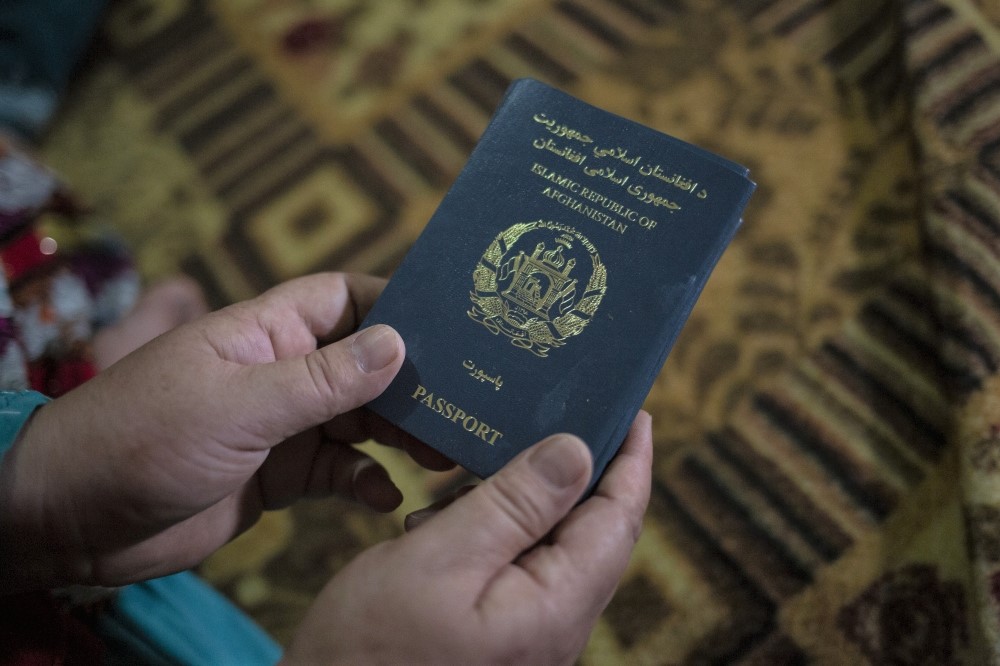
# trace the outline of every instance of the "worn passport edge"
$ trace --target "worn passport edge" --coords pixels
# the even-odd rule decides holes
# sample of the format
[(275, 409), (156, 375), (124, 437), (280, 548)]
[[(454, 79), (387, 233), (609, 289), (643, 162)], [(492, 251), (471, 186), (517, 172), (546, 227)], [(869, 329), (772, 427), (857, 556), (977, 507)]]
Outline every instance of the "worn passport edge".
[[(598, 484), (605, 470), (620, 449), (636, 416), (641, 409), (658, 376), (662, 371), (677, 339), (685, 326), (715, 268), (741, 226), (743, 221), (738, 212), (735, 222), (730, 221), (727, 233), (719, 236), (718, 251), (713, 255), (706, 257), (703, 270), (699, 272), (701, 279), (689, 292), (687, 301), (674, 316), (674, 320), (678, 322), (673, 331), (662, 336), (663, 342), (659, 358), (650, 366), (648, 375), (641, 384), (637, 393), (639, 397), (627, 406), (617, 426), (604, 441), (603, 450), (594, 456), (594, 465), (593, 476), (588, 489), (588, 494)], [(748, 179), (749, 186), (736, 211), (742, 211), (757, 185)]]
[[(714, 269), (742, 223), (741, 214), (756, 186), (749, 176), (749, 169), (727, 158), (668, 134), (574, 97), (563, 91), (530, 79), (520, 79), (513, 81), (498, 104), (466, 162), (475, 161), (480, 152), (493, 150), (484, 139), (494, 128), (506, 107), (518, 96), (530, 93), (531, 84), (539, 84), (545, 87), (547, 93), (553, 93), (653, 133), (692, 159), (709, 161), (741, 178), (746, 184), (738, 204), (733, 207), (733, 218), (719, 225), (720, 232), (716, 238), (716, 253), (706, 256), (698, 282), (690, 289), (682, 306), (668, 320), (665, 327), (649, 339), (662, 340), (662, 345), (649, 345), (650, 356), (642, 365), (648, 369), (644, 377), (634, 383), (629, 395), (620, 401), (621, 415), (618, 420), (609, 420), (608, 427), (596, 430), (602, 435), (596, 437), (592, 434), (587, 442), (594, 464), (592, 478), (586, 492), (591, 493), (621, 446), (635, 418), (645, 401)], [(465, 172), (464, 166), (442, 198), (442, 203), (463, 183)], [(480, 478), (485, 478), (496, 471), (480, 470), (459, 461), (463, 468)], [(437, 208), (411, 245), (411, 249), (418, 244), (437, 213)], [(408, 251), (395, 272), (402, 271), (412, 259), (412, 253)], [(377, 406), (370, 403), (366, 406), (381, 417), (387, 418)], [(361, 327), (370, 325), (367, 315)], [(543, 433), (541, 438), (554, 433)], [(438, 449), (433, 443), (427, 442), (433, 448)]]

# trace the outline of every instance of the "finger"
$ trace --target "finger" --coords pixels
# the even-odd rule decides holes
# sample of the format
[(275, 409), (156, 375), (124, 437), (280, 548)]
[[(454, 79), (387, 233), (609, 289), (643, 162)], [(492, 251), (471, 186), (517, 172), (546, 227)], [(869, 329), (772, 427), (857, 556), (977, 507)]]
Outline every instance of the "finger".
[(411, 531), (424, 524), (443, 509), (450, 505), (457, 499), (471, 492), (477, 486), (473, 485), (466, 485), (445, 497), (422, 509), (416, 510), (407, 515), (404, 519), (404, 528), (407, 532)]
[(323, 426), (324, 433), (333, 440), (348, 443), (359, 443), (372, 439), (383, 445), (389, 446), (406, 452), (413, 460), (426, 469), (434, 471), (446, 471), (455, 468), (455, 463), (440, 453), (368, 409), (361, 408), (337, 416)]
[(641, 520), (648, 504), (651, 490), (652, 446), (652, 416), (644, 411), (639, 411), (619, 452), (615, 457), (598, 485), (594, 496), (606, 499), (621, 506), (626, 516), (631, 519), (630, 524), (637, 540), (641, 527)]
[(319, 436), (315, 429), (289, 439), (273, 449), (259, 472), (259, 484), (265, 509), (272, 510), (285, 507), (300, 498), (320, 498), (332, 495), (360, 502), (379, 512), (392, 512), (402, 501), (402, 494), (392, 481), (385, 469), (369, 456), (349, 445), (310, 440)]
[(352, 332), (359, 326), (384, 287), (386, 280), (362, 274), (340, 273), (319, 273), (291, 280), (269, 290), (257, 298), (265, 305), (259, 309), (264, 315), (265, 328), (281, 330), (287, 326), (289, 307), (294, 313), (296, 318), (302, 321), (310, 333), (322, 342), (336, 340)]
[(474, 490), (442, 511), (435, 520), (412, 535), (452, 545), (444, 555), (443, 566), (476, 567), (487, 576), (491, 576), (541, 539), (567, 514), (587, 486), (591, 474), (592, 464), (589, 450), (579, 438), (569, 435), (555, 435), (534, 446), (518, 456), (504, 468)]
[[(387, 282), (385, 279), (363, 274), (345, 273), (345, 283), (353, 309), (352, 315), (353, 321), (348, 330), (352, 331), (360, 325), (384, 289)], [(331, 331), (335, 336), (339, 331)]]
[(532, 574), (528, 580), (544, 587), (555, 603), (565, 603), (570, 607), (601, 609), (608, 603), (623, 572), (641, 530), (642, 518), (649, 500), (651, 480), (652, 452), (651, 418), (647, 412), (639, 412), (621, 449), (609, 466), (594, 494), (574, 510), (554, 533), (551, 544), (527, 553), (518, 563)]
[(266, 445), (270, 445), (367, 403), (383, 391), (398, 371), (404, 359), (403, 341), (392, 328), (384, 325), (375, 325), (337, 342), (302, 356), (268, 363), (241, 367), (234, 375), (235, 384), (229, 394), (230, 408), (255, 414), (255, 433)]
[(205, 510), (167, 527), (144, 540), (122, 539), (124, 531), (119, 528), (108, 532), (106, 538), (98, 540), (101, 546), (92, 553), (86, 580), (71, 581), (77, 583), (113, 587), (158, 577), (199, 565), (209, 555), (238, 535), (250, 528), (260, 516), (262, 510), (257, 493), (244, 486)]
[(345, 498), (356, 500), (379, 512), (391, 512), (402, 502), (402, 494), (391, 480), (386, 470), (377, 462), (366, 454), (348, 445), (328, 444), (320, 448), (316, 457), (306, 495), (308, 497), (320, 497), (333, 493)]
[(267, 510), (274, 510), (286, 507), (310, 493), (311, 474), (319, 449), (322, 445), (322, 439), (318, 430), (310, 429), (296, 435), (271, 449), (257, 473), (257, 482), (263, 507)]
[(353, 467), (351, 477), (351, 488), (355, 499), (376, 511), (383, 513), (389, 513), (396, 509), (402, 503), (403, 497), (402, 493), (392, 481), (387, 471), (373, 459), (368, 458)]

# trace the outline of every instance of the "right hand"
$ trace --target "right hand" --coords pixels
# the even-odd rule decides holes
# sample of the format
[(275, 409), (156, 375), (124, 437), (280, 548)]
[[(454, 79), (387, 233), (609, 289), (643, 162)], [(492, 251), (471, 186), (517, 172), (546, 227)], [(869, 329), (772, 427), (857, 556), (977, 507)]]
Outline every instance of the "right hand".
[(580, 654), (597, 619), (610, 600), (637, 540), (650, 490), (652, 451), (651, 418), (641, 411), (622, 448), (591, 497), (576, 505), (590, 478), (592, 465), (588, 449), (579, 439), (564, 434), (550, 437), (517, 457), (501, 471), (401, 537), (368, 549), (335, 576), (315, 601), (285, 657), (285, 664), (382, 663), (519, 663), (570, 664)]

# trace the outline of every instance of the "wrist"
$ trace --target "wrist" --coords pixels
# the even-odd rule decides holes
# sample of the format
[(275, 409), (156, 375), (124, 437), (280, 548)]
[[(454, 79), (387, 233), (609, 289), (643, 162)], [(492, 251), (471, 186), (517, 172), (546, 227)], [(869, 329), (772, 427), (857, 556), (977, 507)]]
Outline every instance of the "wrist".
[(42, 413), (50, 399), (35, 391), (0, 391), (0, 594), (39, 588), (49, 588), (76, 581), (68, 573), (65, 543), (60, 539), (52, 538), (52, 522), (46, 510), (46, 485), (48, 480), (43, 463), (46, 453), (41, 450), (41, 442), (32, 437), (32, 425)]

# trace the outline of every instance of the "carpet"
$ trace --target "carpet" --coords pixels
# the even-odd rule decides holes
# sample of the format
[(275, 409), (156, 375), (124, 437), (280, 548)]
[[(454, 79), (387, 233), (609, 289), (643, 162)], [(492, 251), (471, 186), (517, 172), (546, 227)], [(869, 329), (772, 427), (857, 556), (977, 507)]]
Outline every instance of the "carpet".
[[(119, 0), (110, 6), (97, 42), (43, 148), (44, 155), (134, 247), (147, 280), (182, 271), (200, 280), (216, 306), (248, 297), (282, 280), (323, 269), (390, 274), (456, 176), (509, 81), (526, 75), (544, 80), (586, 100), (748, 165), (758, 186), (738, 235), (721, 260), (645, 405), (654, 416), (655, 484), (645, 528), (625, 578), (580, 661), (585, 664), (948, 664), (1000, 662), (1000, 9), (994, 0), (399, 0)], [(400, 533), (402, 516), (458, 482), (456, 475), (423, 473), (390, 452), (377, 451), (408, 497), (400, 512), (376, 517), (343, 501), (310, 502), (272, 514), (204, 564), (200, 572), (285, 642), (320, 586), (362, 548)]]

